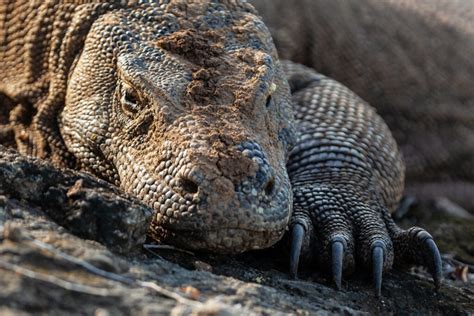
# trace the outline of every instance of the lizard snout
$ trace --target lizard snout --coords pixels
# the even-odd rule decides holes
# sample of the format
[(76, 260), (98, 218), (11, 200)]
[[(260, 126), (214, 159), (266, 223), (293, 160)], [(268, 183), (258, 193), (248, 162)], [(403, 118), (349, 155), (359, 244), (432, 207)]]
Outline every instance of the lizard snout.
[(262, 195), (270, 197), (276, 192), (277, 180), (275, 174), (275, 172), (269, 163), (264, 152), (259, 144), (255, 142), (246, 142), (237, 146), (237, 147), (245, 157), (251, 160), (255, 167), (256, 171), (254, 176), (242, 181), (241, 185), (237, 189), (245, 193), (253, 193), (253, 195)]
[(209, 204), (206, 198), (219, 191), (223, 199), (222, 193), (228, 196), (238, 197), (239, 200), (253, 198), (269, 198), (277, 191), (278, 180), (274, 170), (268, 161), (260, 145), (254, 142), (246, 142), (235, 146), (237, 155), (230, 157), (221, 157), (217, 162), (210, 164), (214, 167), (209, 168), (209, 160), (207, 154), (201, 154), (193, 157), (194, 161), (189, 164), (188, 169), (192, 171), (179, 175), (177, 181), (178, 184), (177, 189), (183, 196), (193, 196), (199, 198), (202, 204)]
[(157, 208), (156, 226), (163, 228), (157, 239), (164, 240), (186, 248), (212, 250), (217, 252), (236, 253), (251, 249), (260, 249), (273, 244), (280, 239), (288, 222), (291, 211), (291, 196), (289, 180), (283, 167), (272, 166), (265, 152), (257, 142), (247, 141), (227, 148), (218, 152), (204, 146), (187, 151), (187, 155), (181, 155), (187, 163), (182, 165), (178, 172), (170, 182), (177, 184), (171, 187), (175, 194), (168, 193)]

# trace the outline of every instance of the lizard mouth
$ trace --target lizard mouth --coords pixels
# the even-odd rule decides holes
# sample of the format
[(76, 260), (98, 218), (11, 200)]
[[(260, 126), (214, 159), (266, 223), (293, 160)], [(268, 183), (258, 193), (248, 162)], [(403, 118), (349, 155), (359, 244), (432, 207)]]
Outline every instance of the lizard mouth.
[(272, 246), (282, 238), (289, 221), (292, 211), (292, 198), (289, 183), (284, 177), (275, 188), (272, 196), (245, 194), (244, 192), (238, 192), (233, 204), (222, 207), (211, 207), (207, 204), (197, 204), (192, 208), (193, 212), (187, 212), (179, 213), (175, 218), (163, 215), (158, 212), (150, 227), (149, 236), (159, 242), (168, 243), (181, 248), (197, 251), (207, 251), (224, 254), (236, 254), (251, 250), (263, 249)]
[(257, 230), (242, 228), (217, 228), (215, 229), (209, 229), (205, 231), (199, 230), (176, 230), (172, 232), (173, 244), (179, 247), (198, 251), (200, 250), (209, 251), (222, 254), (236, 254), (251, 250), (255, 250), (267, 248), (273, 245), (281, 239), (286, 229), (270, 230)]

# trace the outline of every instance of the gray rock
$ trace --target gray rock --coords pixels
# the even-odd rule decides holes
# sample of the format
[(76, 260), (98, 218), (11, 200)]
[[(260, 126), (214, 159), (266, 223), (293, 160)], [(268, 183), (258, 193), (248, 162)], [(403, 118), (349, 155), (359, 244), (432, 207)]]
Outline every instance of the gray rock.
[[(67, 170), (59, 170), (44, 162), (20, 156), (13, 151), (0, 147), (0, 307), (0, 313), (52, 314), (139, 315), (200, 315), (323, 314), (332, 313), (353, 315), (366, 313), (467, 314), (474, 312), (474, 288), (472, 284), (459, 284), (447, 279), (439, 292), (435, 292), (427, 274), (423, 272), (408, 272), (394, 271), (386, 275), (380, 299), (376, 298), (370, 285), (370, 276), (359, 272), (343, 285), (343, 291), (334, 290), (330, 281), (316, 275), (304, 275), (302, 280), (291, 280), (276, 258), (282, 256), (279, 248), (232, 257), (188, 253), (169, 249), (153, 249), (154, 253), (142, 249), (151, 214), (150, 209), (106, 183), (86, 174)], [(204, 271), (195, 265), (198, 261), (213, 271)]]

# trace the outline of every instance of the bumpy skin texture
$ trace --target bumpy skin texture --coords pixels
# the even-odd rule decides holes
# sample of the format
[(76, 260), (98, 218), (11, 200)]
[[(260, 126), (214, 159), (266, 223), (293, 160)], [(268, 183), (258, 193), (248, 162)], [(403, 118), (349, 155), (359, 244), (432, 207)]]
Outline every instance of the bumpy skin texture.
[(404, 231), (397, 227), (389, 214), (395, 210), (403, 191), (404, 177), (404, 166), (396, 144), (387, 126), (371, 107), (346, 87), (304, 66), (290, 62), (283, 62), (284, 68), (291, 87), (299, 138), (287, 164), (294, 195), (294, 212), (290, 226), (292, 239), (290, 270), (296, 275), (301, 251), (306, 260), (317, 261), (322, 269), (331, 269), (336, 285), (340, 288), (343, 271), (352, 272), (356, 263), (373, 270), (376, 290), (380, 294), (382, 272), (391, 268), (394, 263), (401, 265), (416, 263), (428, 266), (438, 285), (440, 278), (440, 258), (431, 236), (421, 228), (414, 227)]
[(293, 100), (300, 132), (296, 140), (289, 87), (268, 31), (252, 7), (244, 2), (230, 1), (158, 1), (154, 3), (86, 3), (70, 4), (17, 2), (3, 6), (2, 51), (0, 70), (6, 74), (0, 81), (4, 143), (14, 138), (18, 149), (23, 153), (50, 159), (57, 164), (85, 170), (116, 184), (126, 191), (137, 196), (157, 211), (151, 230), (153, 238), (187, 248), (234, 253), (267, 247), (279, 240), (289, 223), (293, 198), (286, 166), (291, 149), (296, 145), (288, 165), (295, 196), (293, 217), (290, 225), (292, 237), (292, 272), (296, 272), (300, 250), (308, 257), (315, 256), (332, 269), (338, 287), (343, 269), (352, 270), (356, 260), (366, 266), (373, 264), (376, 285), (379, 292), (382, 271), (391, 267), (394, 253), (400, 262), (418, 262), (428, 265), (437, 279), (439, 275), (439, 255), (430, 236), (417, 227), (405, 233), (395, 226), (388, 215), (399, 200), (403, 187), (403, 166), (394, 141), (387, 127), (371, 108), (346, 88), (308, 69), (288, 62), (284, 66), (293, 91)]
[(377, 109), (392, 131), (403, 155), (406, 167), (407, 192), (421, 199), (445, 196), (469, 210), (474, 212), (474, 91), (473, 87), (474, 61), (472, 57), (474, 49), (474, 2), (461, 0), (363, 0), (357, 1), (331, 0), (251, 0), (262, 15), (274, 38), (280, 57), (304, 64), (344, 84)]
[[(0, 89), (15, 107), (8, 113), (18, 149), (23, 153), (49, 158), (58, 164), (80, 168), (118, 185), (127, 192), (135, 195), (158, 211), (152, 229), (154, 238), (184, 247), (234, 253), (267, 247), (279, 240), (288, 224), (291, 212), (291, 190), (285, 164), (295, 137), (288, 84), (284, 77), (269, 33), (250, 5), (237, 1), (208, 2), (172, 1), (120, 5), (111, 3), (61, 4), (51, 0), (40, 5), (24, 1), (2, 7), (6, 21), (1, 68), (6, 77), (2, 78)], [(25, 23), (21, 30), (26, 34), (18, 34), (19, 23)]]

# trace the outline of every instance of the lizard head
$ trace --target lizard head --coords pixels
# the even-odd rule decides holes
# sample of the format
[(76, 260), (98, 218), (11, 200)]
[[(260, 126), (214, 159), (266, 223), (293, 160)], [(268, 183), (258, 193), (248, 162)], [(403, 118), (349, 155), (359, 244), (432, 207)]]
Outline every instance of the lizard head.
[(145, 4), (114, 10), (103, 15), (94, 22), (69, 77), (65, 105), (60, 120), (61, 133), (68, 148), (74, 155), (82, 168), (120, 186), (123, 190), (136, 196), (155, 209), (156, 214), (151, 227), (151, 235), (160, 241), (169, 242), (181, 247), (225, 253), (236, 253), (270, 246), (280, 239), (288, 223), (291, 214), (292, 194), (285, 164), (295, 138), (288, 85), (280, 67), (277, 55), (268, 30), (250, 5), (237, 1), (167, 1), (163, 4)]

